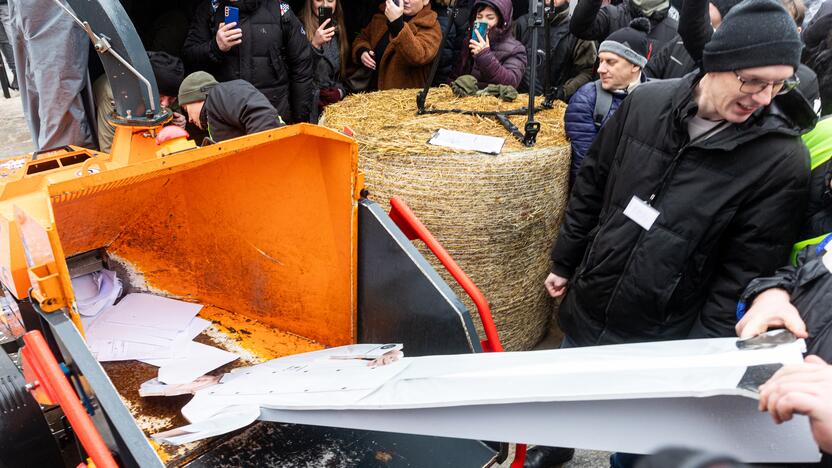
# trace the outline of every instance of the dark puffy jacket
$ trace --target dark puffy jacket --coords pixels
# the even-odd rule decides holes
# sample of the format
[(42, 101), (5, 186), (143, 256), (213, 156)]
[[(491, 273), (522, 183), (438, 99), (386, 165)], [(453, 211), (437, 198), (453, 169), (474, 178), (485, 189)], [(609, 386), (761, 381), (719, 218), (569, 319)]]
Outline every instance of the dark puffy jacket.
[(655, 79), (661, 79), (680, 78), (698, 68), (686, 49), (680, 35), (677, 35), (672, 41), (666, 44), (657, 52), (653, 54), (644, 69), (645, 74), (649, 77)]
[[(553, 272), (572, 281), (558, 313), (561, 329), (579, 345), (588, 345), (702, 337), (735, 336), (735, 307), (742, 290), (753, 278), (770, 275), (787, 261), (791, 247), (796, 240), (806, 206), (809, 165), (808, 152), (798, 137), (802, 130), (772, 105), (758, 111), (742, 124), (733, 124), (703, 141), (688, 142), (687, 122), (697, 111), (693, 95), (699, 76), (692, 74), (681, 79), (647, 82), (634, 90), (600, 132), (586, 156), (574, 186), (560, 233), (552, 252)], [(648, 231), (622, 213), (634, 197), (649, 201), (660, 214)]]
[(807, 354), (816, 354), (828, 362), (832, 362), (832, 290), (832, 275), (822, 261), (822, 257), (827, 254), (824, 248), (832, 239), (832, 234), (820, 243), (806, 247), (797, 255), (797, 265), (780, 268), (772, 276), (757, 278), (750, 282), (740, 298), (737, 307), (738, 315), (749, 307), (758, 294), (768, 289), (777, 288), (785, 289), (790, 295), (791, 301), (806, 324), (808, 333), (807, 346)]
[(493, 28), (488, 33), (490, 46), (474, 58), (469, 51), (468, 41), (464, 40), (460, 53), (461, 59), (455, 76), (470, 74), (477, 78), (479, 87), (484, 87), (490, 84), (508, 85), (517, 88), (520, 84), (526, 69), (526, 51), (524, 45), (511, 35), (512, 3), (508, 0), (476, 0), (471, 10), (471, 19), (468, 30), (463, 37), (471, 37), (473, 18), (479, 5), (487, 5), (492, 7), (500, 14), (502, 23)]
[[(574, 181), (586, 154), (595, 138), (599, 130), (594, 121), (594, 113), (597, 96), (596, 82), (590, 82), (580, 87), (570, 100), (565, 113), (564, 124), (566, 134), (570, 141), (572, 150), (571, 175), (570, 180)], [(628, 94), (624, 91), (617, 91), (612, 93), (612, 102), (609, 110), (603, 119), (601, 125), (603, 126), (619, 107), (621, 103)]]
[[(550, 42), (551, 54), (549, 74), (552, 86), (558, 88), (558, 98), (567, 102), (581, 86), (591, 81), (597, 56), (596, 48), (594, 42), (578, 39), (569, 32), (569, 15), (568, 10), (559, 13), (552, 19), (550, 27)], [(531, 66), (535, 62), (532, 58), (532, 38), (531, 29), (528, 24), (528, 14), (517, 19), (515, 23), (515, 36), (525, 45), (527, 56), (527, 69), (518, 89), (521, 92), (528, 92)], [(535, 93), (539, 95), (543, 93), (546, 60), (540, 60), (537, 69)], [(540, 27), (538, 31), (538, 46), (539, 56), (545, 49), (545, 27)]]
[[(570, 27), (571, 32), (580, 39), (603, 41), (610, 33), (628, 26), (632, 19), (639, 16), (644, 16), (627, 0), (617, 5), (607, 5), (601, 6), (603, 0), (579, 0), (571, 18)], [(675, 37), (677, 28), (677, 21), (667, 16), (667, 10), (660, 12), (655, 12), (648, 18), (651, 23), (651, 30), (648, 35), (651, 50), (656, 51)]]
[[(459, 62), (460, 53), (463, 49), (463, 44), (467, 44), (467, 39), (465, 33), (468, 27), (468, 19), (470, 15), (470, 6), (472, 2), (468, 0), (457, 0), (456, 4), (457, 9), (453, 24), (448, 28), (449, 17), (451, 10), (448, 6), (437, 6), (436, 10), (441, 29), (443, 33), (447, 32), (442, 48), (440, 50), (440, 60), (436, 75), (434, 79), (433, 85), (436, 86), (449, 83), (452, 75), (455, 71), (455, 67)], [(467, 54), (467, 46), (464, 50)]]
[(208, 130), (209, 135), (214, 141), (218, 142), (282, 126), (278, 112), (269, 102), (264, 95), (248, 82), (243, 80), (233, 80), (226, 82), (220, 83), (209, 90), (200, 117), (202, 127)]
[(214, 12), (210, 1), (204, 3), (197, 9), (183, 49), (184, 60), (193, 68), (210, 72), (220, 81), (243, 79), (249, 82), (265, 95), (286, 121), (292, 123), (308, 121), (313, 92), (311, 47), (301, 24), (286, 4), (277, 0), (242, 0), (232, 3), (240, 9), (240, 27), (242, 31), (242, 42), (225, 53), (220, 51), (215, 38), (219, 23), (223, 23), (223, 1)]

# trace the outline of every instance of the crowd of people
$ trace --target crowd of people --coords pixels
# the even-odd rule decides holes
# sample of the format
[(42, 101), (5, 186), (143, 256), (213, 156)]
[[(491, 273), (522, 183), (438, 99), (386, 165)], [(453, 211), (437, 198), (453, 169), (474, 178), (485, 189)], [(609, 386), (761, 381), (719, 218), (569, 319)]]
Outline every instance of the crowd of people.
[[(446, 84), (483, 89), (492, 84), (550, 96), (567, 104), (564, 125), (572, 150), (569, 204), (551, 256), (553, 269), (543, 285), (550, 295), (561, 300), (557, 317), (567, 347), (692, 338), (752, 336), (780, 326), (807, 340), (809, 355), (803, 365), (783, 368), (761, 390), (760, 407), (781, 423), (796, 413), (808, 415), (821, 450), (832, 452), (832, 291), (832, 141), (832, 45), (832, 0), (595, 0), (545, 0), (544, 28), (532, 28), (527, 1), (489, 0), (365, 0), (214, 0), (160, 7), (161, 14), (145, 18), (124, 1), (148, 50), (163, 106), (171, 110), (174, 124), (219, 141), (292, 123), (317, 121), (325, 107), (353, 93)], [(77, 63), (84, 36), (50, 1), (36, 7), (26, 2), (0, 0), (0, 52), (14, 72), (38, 149), (73, 144), (109, 150), (113, 137), (112, 94), (105, 76), (94, 81), (97, 145), (87, 124), (72, 124), (87, 106), (82, 100), (86, 67), (66, 66), (56, 78), (37, 69), (48, 52), (38, 43), (45, 28), (63, 37), (60, 47), (75, 48), (71, 58)], [(570, 448), (534, 447), (525, 466), (553, 466), (572, 457)], [(632, 454), (613, 454), (612, 467), (654, 466)], [(229, 22), (226, 7), (236, 8), (240, 16)], [(530, 69), (536, 67), (537, 83), (529, 83)], [(543, 90), (543, 75), (553, 86)]]

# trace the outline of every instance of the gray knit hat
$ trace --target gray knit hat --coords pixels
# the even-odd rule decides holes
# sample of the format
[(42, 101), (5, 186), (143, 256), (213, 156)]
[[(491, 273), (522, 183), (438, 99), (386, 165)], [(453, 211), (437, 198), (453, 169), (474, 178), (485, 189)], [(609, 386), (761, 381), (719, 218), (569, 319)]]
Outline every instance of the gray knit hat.
[(703, 71), (708, 72), (729, 71), (773, 65), (790, 65), (796, 69), (800, 61), (802, 45), (794, 20), (778, 1), (772, 0), (745, 0), (731, 9), (704, 48), (703, 55)]
[(634, 65), (644, 68), (648, 61), (649, 57), (649, 43), (647, 35), (650, 31), (650, 22), (645, 18), (641, 17), (633, 19), (628, 27), (617, 30), (610, 34), (599, 46), (598, 52), (610, 52), (620, 56)]
[(205, 100), (209, 89), (218, 84), (217, 80), (209, 73), (203, 71), (199, 71), (190, 74), (183, 80), (179, 88), (178, 99), (179, 104), (183, 105)]

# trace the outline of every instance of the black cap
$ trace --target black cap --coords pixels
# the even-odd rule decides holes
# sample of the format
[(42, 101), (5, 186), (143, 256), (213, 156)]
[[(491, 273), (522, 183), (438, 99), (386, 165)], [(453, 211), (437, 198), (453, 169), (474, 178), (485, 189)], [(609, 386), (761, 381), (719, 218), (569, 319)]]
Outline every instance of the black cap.
[(703, 72), (729, 71), (773, 65), (789, 65), (796, 69), (800, 61), (802, 45), (794, 20), (784, 8), (775, 0), (744, 0), (725, 16), (720, 27), (716, 29), (710, 41), (705, 45), (703, 53)]
[(157, 84), (158, 89), (160, 94), (168, 96), (177, 96), (180, 85), (184, 78), (184, 67), (183, 63), (180, 59), (165, 52), (156, 52), (151, 51), (147, 52), (150, 62)]

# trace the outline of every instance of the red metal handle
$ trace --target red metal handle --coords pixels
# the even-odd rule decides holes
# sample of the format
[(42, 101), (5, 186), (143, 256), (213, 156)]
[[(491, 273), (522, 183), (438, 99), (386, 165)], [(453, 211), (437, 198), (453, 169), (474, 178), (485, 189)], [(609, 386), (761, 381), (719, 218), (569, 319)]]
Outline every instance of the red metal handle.
[(42, 387), (50, 399), (58, 403), (72, 426), (76, 435), (87, 453), (98, 468), (114, 468), (118, 467), (112, 455), (92, 421), (50, 350), (40, 331), (35, 330), (26, 333), (23, 337), (25, 345), (21, 350), (25, 366), (29, 366), (37, 380), (29, 383), (33, 388)]
[(476, 306), (487, 338), (481, 341), (482, 349), (487, 352), (501, 352), (503, 349), (494, 323), (489, 304), (483, 294), (470, 278), (460, 267), (440, 243), (416, 216), (406, 203), (394, 196), (390, 201), (391, 206), (390, 217), (410, 240), (419, 239), (424, 242), (427, 246), (473, 301)]
[[(482, 348), (486, 352), (504, 352), (494, 323), (489, 304), (481, 291), (450, 255), (440, 243), (416, 216), (406, 203), (397, 197), (393, 197), (390, 201), (391, 206), (390, 217), (410, 240), (418, 239), (424, 242), (446, 269), (450, 273), (472, 300), (475, 304), (485, 332), (486, 339), (481, 341)], [(510, 468), (523, 468), (526, 454), (526, 444), (516, 444), (515, 455)]]

